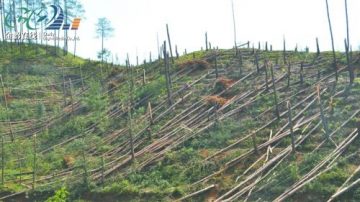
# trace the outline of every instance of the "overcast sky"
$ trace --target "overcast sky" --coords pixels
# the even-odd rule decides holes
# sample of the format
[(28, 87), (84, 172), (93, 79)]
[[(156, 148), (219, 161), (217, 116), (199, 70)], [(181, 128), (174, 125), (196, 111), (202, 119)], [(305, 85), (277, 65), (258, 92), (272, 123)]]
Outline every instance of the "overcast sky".
[[(110, 20), (115, 30), (113, 37), (105, 41), (105, 47), (119, 55), (120, 60), (123, 64), (126, 53), (129, 53), (133, 64), (136, 54), (142, 60), (149, 57), (150, 51), (157, 56), (157, 34), (159, 35), (160, 43), (166, 39), (166, 22), (169, 26), (173, 46), (178, 45), (179, 52), (183, 53), (185, 48), (189, 51), (198, 50), (205, 45), (204, 33), (208, 32), (209, 41), (220, 48), (231, 48), (234, 42), (231, 6), (231, 0), (100, 0), (82, 0), (86, 11), (85, 15), (86, 19), (82, 20), (78, 33), (81, 40), (78, 44), (78, 54), (83, 57), (96, 59), (96, 53), (101, 47), (101, 41), (95, 38), (95, 25), (98, 18), (105, 17)], [(285, 35), (288, 49), (293, 49), (297, 44), (302, 50), (308, 45), (311, 50), (315, 51), (315, 38), (319, 37), (321, 49), (323, 50), (331, 48), (330, 38), (325, 6), (325, 0), (234, 0), (238, 43), (249, 41), (256, 44), (260, 41), (264, 44), (266, 40), (276, 49), (282, 49), (282, 40)], [(342, 50), (346, 34), (344, 0), (329, 0), (335, 40), (336, 49)], [(360, 0), (348, 0), (350, 28), (350, 40), (354, 49), (358, 49), (360, 42)]]

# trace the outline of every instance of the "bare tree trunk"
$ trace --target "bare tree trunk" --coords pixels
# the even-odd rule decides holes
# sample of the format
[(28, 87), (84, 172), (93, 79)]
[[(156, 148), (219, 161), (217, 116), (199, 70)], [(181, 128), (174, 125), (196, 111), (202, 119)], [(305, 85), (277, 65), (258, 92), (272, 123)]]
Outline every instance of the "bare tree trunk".
[(34, 151), (33, 158), (33, 178), (32, 189), (35, 189), (36, 176), (37, 162), (37, 156), (36, 151), (37, 153), (36, 146), (36, 134), (34, 134), (33, 137), (33, 153)]
[(76, 57), (76, 53), (77, 43), (76, 36), (77, 38), (77, 30), (75, 30), (75, 34), (74, 38), (75, 36), (74, 41), (74, 59)]
[(326, 0), (327, 17), (328, 19), (329, 28), (331, 39), (332, 48), (333, 58), (333, 64), (335, 72), (336, 82), (338, 79), (337, 63), (336, 59), (334, 43), (334, 39), (332, 29), (331, 21), (330, 17), (330, 13), (329, 9), (328, 0)]
[(283, 61), (285, 65), (286, 63), (286, 41), (284, 36), (283, 43)]
[(208, 51), (208, 36), (206, 31), (205, 36), (205, 46), (206, 44), (205, 48), (206, 46), (206, 51)]
[(345, 45), (347, 60), (347, 64), (349, 72), (350, 82), (350, 84), (352, 84), (354, 80), (354, 71), (351, 65), (351, 59), (349, 55), (350, 42), (349, 33), (349, 24), (348, 13), (348, 9), (347, 0), (345, 0), (345, 6), (346, 22), (347, 36), (347, 40), (345, 41)]
[(174, 62), (172, 50), (171, 42), (170, 35), (169, 31), (168, 24), (166, 24), (167, 34), (169, 47), (171, 59), (172, 61), (173, 64)]
[[(3, 4), (3, 0), (0, 0), (0, 18), (1, 22), (5, 22), (4, 21), (3, 12), (4, 9)], [(2, 38), (2, 42), (5, 42), (5, 34), (4, 27), (3, 23), (1, 23), (1, 30)]]
[(293, 128), (292, 115), (291, 104), (289, 100), (287, 103), (288, 113), (288, 115), (289, 125), (291, 138), (292, 152), (296, 153), (295, 152), (295, 140)]
[(133, 72), (129, 62), (128, 60), (127, 65), (128, 63), (128, 68), (130, 79), (130, 89), (129, 94), (130, 100), (128, 109), (129, 127), (129, 134), (130, 138), (131, 154), (131, 158), (133, 162), (135, 160), (135, 156), (133, 142), (132, 120), (132, 116), (133, 98), (134, 83), (133, 76)]
[(169, 60), (169, 56), (166, 50), (166, 41), (164, 41), (164, 57), (165, 73), (166, 80), (167, 94), (168, 102), (169, 106), (171, 106), (173, 102), (172, 101), (171, 84), (169, 72), (169, 67), (168, 69), (170, 61)]
[(275, 114), (279, 120), (280, 118), (280, 114), (278, 105), (278, 101), (276, 89), (274, 75), (273, 66), (272, 63), (270, 67), (272, 79), (272, 84), (274, 97), (275, 107)]
[(320, 51), (319, 42), (318, 38), (316, 38), (316, 42), (317, 52), (317, 56), (321, 55), (320, 54)]
[[(68, 49), (68, 39), (67, 41), (68, 34), (68, 30), (64, 30), (64, 55), (67, 55)], [(68, 23), (68, 11), (67, 0), (64, 0), (65, 14), (65, 25), (69, 24)]]
[(235, 16), (234, 5), (233, 0), (232, 1), (232, 13), (233, 21), (234, 37), (234, 47), (237, 55), (237, 41), (236, 34), (237, 36), (236, 27), (236, 23)]

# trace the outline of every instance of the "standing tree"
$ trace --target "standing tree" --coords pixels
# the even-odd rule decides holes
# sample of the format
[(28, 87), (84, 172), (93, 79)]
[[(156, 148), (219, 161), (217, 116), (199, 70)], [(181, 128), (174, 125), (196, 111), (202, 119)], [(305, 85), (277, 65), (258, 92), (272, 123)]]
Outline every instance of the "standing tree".
[[(76, 0), (67, 0), (67, 7), (68, 5), (67, 14), (68, 18), (74, 18), (79, 17), (83, 18), (84, 16), (85, 11), (83, 7), (83, 6), (80, 1)], [(76, 38), (77, 36), (77, 30), (74, 30), (74, 58), (76, 55), (77, 45), (76, 41), (77, 42)]]
[(350, 84), (352, 84), (354, 80), (354, 71), (351, 65), (351, 59), (349, 55), (350, 44), (349, 29), (349, 24), (348, 11), (348, 7), (347, 0), (345, 0), (345, 7), (346, 23), (347, 39), (345, 41), (345, 45), (347, 60), (347, 64), (349, 72), (350, 82)]
[[(0, 18), (1, 22), (4, 22), (4, 1), (2, 0), (0, 0)], [(5, 24), (1, 23), (1, 30), (2, 40), (4, 43), (5, 39), (5, 30), (4, 25)]]
[(106, 18), (99, 18), (97, 23), (96, 26), (96, 34), (97, 38), (101, 38), (101, 50), (100, 54), (101, 58), (101, 64), (103, 65), (104, 58), (104, 54), (106, 53), (104, 50), (104, 40), (107, 38), (111, 37), (114, 30), (112, 26), (111, 25), (110, 21)]
[(338, 76), (336, 60), (335, 50), (334, 43), (334, 39), (332, 29), (331, 21), (330, 17), (330, 13), (329, 9), (328, 0), (326, 0), (327, 17), (328, 19), (329, 29), (331, 37), (332, 48), (333, 58), (333, 63), (335, 71), (336, 81), (338, 80)]

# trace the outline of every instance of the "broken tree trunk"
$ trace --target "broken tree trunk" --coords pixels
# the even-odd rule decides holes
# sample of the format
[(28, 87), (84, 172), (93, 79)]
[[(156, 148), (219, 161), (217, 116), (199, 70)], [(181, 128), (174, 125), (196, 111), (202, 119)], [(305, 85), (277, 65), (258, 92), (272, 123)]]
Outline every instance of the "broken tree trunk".
[(284, 37), (283, 42), (283, 61), (285, 65), (287, 63), (286, 58), (286, 41)]
[(318, 38), (316, 38), (316, 42), (317, 52), (317, 56), (321, 55), (320, 54), (320, 51), (319, 42)]
[(280, 114), (279, 110), (278, 101), (276, 89), (274, 75), (273, 69), (273, 65), (271, 63), (270, 70), (271, 70), (272, 84), (274, 97), (275, 107), (275, 114), (278, 119), (280, 119)]
[(287, 87), (289, 88), (290, 87), (291, 73), (291, 62), (288, 63), (287, 74)]
[(142, 81), (144, 87), (146, 84), (146, 71), (147, 70), (143, 69), (143, 74)]
[(175, 49), (176, 59), (179, 59), (179, 54), (178, 50), (177, 45), (175, 45)]
[(327, 138), (329, 138), (329, 130), (323, 108), (321, 101), (320, 89), (320, 85), (317, 85), (317, 93), (318, 103), (319, 105), (321, 118), (324, 130)]
[(257, 51), (255, 54), (255, 61), (257, 73), (259, 73), (260, 72), (259, 67), (259, 56)]
[(216, 79), (218, 79), (219, 74), (218, 70), (217, 57), (217, 51), (215, 51), (215, 69)]
[(264, 65), (265, 71), (265, 79), (266, 91), (267, 91), (269, 87), (268, 84), (268, 61), (266, 60)]
[(349, 43), (346, 39), (344, 40), (345, 48), (347, 62), (347, 66), (349, 73), (350, 86), (352, 83), (353, 85), (354, 77), (354, 69), (352, 67), (350, 59), (349, 50)]
[(206, 46), (206, 51), (208, 51), (208, 36), (206, 31), (205, 36), (205, 46), (206, 44), (205, 48)]
[(292, 152), (295, 153), (295, 140), (293, 128), (292, 115), (291, 104), (289, 100), (287, 103), (288, 112), (288, 116), (289, 126), (291, 138)]
[(71, 107), (71, 114), (72, 116), (75, 110), (74, 107), (75, 105), (73, 97), (73, 86), (71, 78), (69, 78), (70, 92)]
[(239, 77), (241, 77), (242, 73), (243, 60), (241, 51), (239, 49), (239, 55), (238, 53), (239, 57)]

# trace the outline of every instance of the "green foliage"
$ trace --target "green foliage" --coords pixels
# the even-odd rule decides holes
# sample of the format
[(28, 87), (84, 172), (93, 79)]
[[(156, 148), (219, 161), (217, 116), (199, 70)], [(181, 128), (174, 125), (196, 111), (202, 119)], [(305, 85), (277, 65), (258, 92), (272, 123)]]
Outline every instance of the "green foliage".
[(121, 180), (120, 182), (114, 183), (110, 186), (109, 187), (105, 187), (102, 191), (102, 192), (107, 193), (126, 194), (127, 194), (131, 195), (139, 193), (139, 190), (135, 185), (131, 184), (128, 180)]
[(305, 191), (308, 192), (312, 193), (318, 197), (321, 199), (319, 200), (324, 200), (331, 196), (336, 191), (338, 187), (342, 185), (342, 183), (346, 180), (348, 175), (344, 170), (339, 168), (336, 168), (321, 175), (315, 180), (309, 184), (305, 186)]
[(67, 202), (68, 200), (69, 193), (66, 188), (67, 187), (62, 187), (62, 188), (56, 191), (54, 196), (51, 197), (46, 200), (46, 202)]

